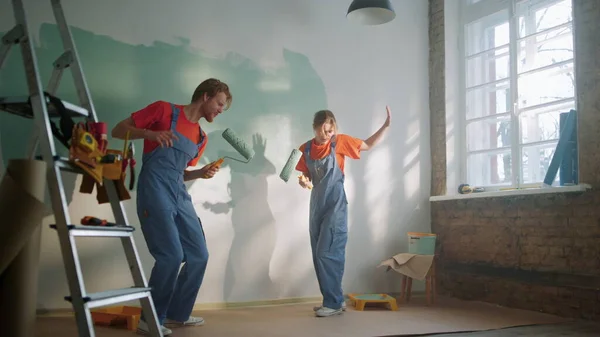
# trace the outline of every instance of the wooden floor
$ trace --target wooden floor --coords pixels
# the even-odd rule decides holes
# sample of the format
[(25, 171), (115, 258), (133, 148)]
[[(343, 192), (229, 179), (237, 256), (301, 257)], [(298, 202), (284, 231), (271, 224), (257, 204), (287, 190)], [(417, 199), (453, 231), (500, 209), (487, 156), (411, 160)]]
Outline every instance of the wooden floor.
[[(236, 336), (253, 337), (273, 337), (277, 336), (294, 337), (335, 337), (339, 336), (351, 337), (398, 336), (421, 335), (447, 333), (460, 333), (447, 336), (483, 336), (487, 337), (506, 336), (529, 336), (512, 333), (507, 328), (518, 326), (538, 325), (541, 331), (550, 331), (542, 325), (571, 322), (570, 320), (540, 313), (504, 308), (489, 304), (474, 302), (465, 302), (454, 299), (442, 298), (433, 306), (427, 306), (421, 298), (415, 298), (409, 305), (400, 304), (398, 312), (375, 306), (368, 306), (365, 311), (357, 311), (350, 305), (343, 315), (324, 318), (316, 318), (312, 310), (313, 304), (300, 304), (204, 311), (194, 313), (203, 316), (207, 322), (205, 326), (174, 329), (173, 337), (193, 337), (197, 336), (226, 337)], [(77, 336), (74, 320), (70, 317), (54, 317), (42, 316), (37, 320), (35, 337), (48, 337), (52, 336), (71, 337)], [(114, 337), (135, 336), (134, 332), (121, 328), (96, 327), (96, 337)], [(491, 330), (506, 329), (499, 331), (489, 331), (478, 334), (465, 334), (466, 332)], [(565, 325), (563, 329), (574, 329), (577, 325)], [(554, 336), (535, 333), (530, 336)], [(530, 328), (520, 328), (526, 330), (513, 330), (528, 332)], [(580, 332), (585, 330), (580, 327)]]

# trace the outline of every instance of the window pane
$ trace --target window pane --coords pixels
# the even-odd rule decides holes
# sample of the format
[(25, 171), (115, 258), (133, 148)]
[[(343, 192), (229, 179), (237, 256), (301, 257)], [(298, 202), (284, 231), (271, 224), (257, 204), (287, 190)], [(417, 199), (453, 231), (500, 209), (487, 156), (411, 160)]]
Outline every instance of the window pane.
[(467, 151), (473, 151), (495, 149), (510, 146), (511, 144), (511, 133), (510, 116), (503, 116), (501, 117), (495, 117), (468, 123), (467, 128)]
[(465, 26), (465, 49), (467, 55), (472, 55), (484, 51), (505, 45), (509, 42), (509, 36), (508, 13), (505, 9), (503, 11), (493, 14), (476, 21), (470, 23)]
[(539, 35), (532, 36), (520, 41), (518, 53), (519, 54), (518, 71), (520, 73), (551, 65), (557, 63), (573, 59), (573, 35), (571, 26), (554, 29)]
[[(542, 182), (544, 179), (553, 156), (556, 147), (556, 143), (552, 143), (536, 146), (527, 146), (522, 149), (522, 170), (521, 174), (523, 183), (535, 183)], [(554, 181), (558, 182), (560, 174), (558, 172)]]
[(572, 21), (572, 0), (568, 0), (558, 1), (550, 5), (543, 6), (545, 1), (533, 1), (521, 1), (517, 6), (517, 14), (519, 18), (519, 37), (524, 37)]
[(489, 116), (501, 113), (505, 113), (509, 111), (510, 103), (510, 86), (508, 81), (503, 81), (498, 83), (493, 83), (488, 85), (467, 90), (466, 97), (466, 113), (467, 119), (470, 119)]
[(551, 140), (557, 140), (559, 136), (560, 124), (560, 114), (568, 112), (572, 109), (575, 109), (575, 104), (573, 100), (562, 103), (527, 111), (523, 113), (519, 116), (521, 125), (521, 143), (527, 143)]
[(573, 65), (573, 61), (569, 63), (530, 73), (519, 76), (518, 84), (519, 92), (519, 108), (521, 109), (568, 98), (574, 97), (574, 89), (575, 83)]
[(512, 179), (511, 168), (511, 155), (508, 149), (506, 152), (482, 153), (472, 154), (468, 156), (467, 163), (467, 181), (472, 186), (489, 186), (503, 184), (510, 184)]
[(467, 74), (466, 83), (467, 87), (471, 87), (498, 80), (507, 79), (509, 75), (509, 46), (484, 52), (468, 59), (467, 62)]

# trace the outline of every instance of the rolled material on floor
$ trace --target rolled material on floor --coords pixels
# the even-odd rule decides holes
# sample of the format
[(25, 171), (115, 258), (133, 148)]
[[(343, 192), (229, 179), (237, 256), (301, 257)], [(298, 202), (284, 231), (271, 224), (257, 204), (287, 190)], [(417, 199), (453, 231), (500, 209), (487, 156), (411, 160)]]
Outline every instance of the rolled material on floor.
[(33, 337), (35, 324), (39, 257), (40, 255), (41, 225), (46, 209), (44, 202), (44, 194), (46, 186), (46, 163), (42, 161), (20, 159), (9, 161), (7, 168), (0, 184), (0, 214), (2, 218), (0, 225), (0, 316), (3, 322), (1, 329), (3, 335), (18, 337)]
[(10, 161), (0, 185), (0, 214), (2, 218), (0, 225), (0, 276), (32, 236), (35, 229), (40, 225), (45, 212), (44, 193), (46, 186), (46, 163), (42, 161), (20, 159)]
[(41, 226), (34, 228), (33, 233), (30, 238), (13, 261), (0, 276), (0, 316), (3, 322), (1, 329), (6, 336), (23, 337), (30, 337), (35, 335), (35, 329), (37, 302), (38, 284), (38, 270), (40, 253), (41, 235)]

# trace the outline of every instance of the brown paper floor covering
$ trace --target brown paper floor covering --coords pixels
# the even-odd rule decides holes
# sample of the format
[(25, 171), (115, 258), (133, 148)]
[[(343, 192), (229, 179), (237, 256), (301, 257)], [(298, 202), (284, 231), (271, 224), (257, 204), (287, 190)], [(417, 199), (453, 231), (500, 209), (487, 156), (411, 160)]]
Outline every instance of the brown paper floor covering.
[[(456, 299), (440, 298), (433, 306), (427, 306), (421, 298), (413, 298), (409, 304), (399, 304), (399, 310), (394, 312), (378, 306), (368, 306), (365, 311), (356, 311), (350, 304), (344, 315), (324, 318), (315, 317), (312, 310), (313, 304), (298, 304), (217, 310), (194, 312), (206, 319), (206, 325), (199, 327), (187, 327), (173, 329), (172, 337), (193, 337), (197, 336), (224, 337), (238, 336), (251, 337), (272, 337), (279, 336), (292, 337), (317, 336), (337, 337), (397, 336), (414, 334), (443, 333), (466, 331), (481, 331), (520, 326), (559, 323), (571, 320), (536, 312), (505, 308), (485, 303), (461, 301)], [(59, 336), (64, 337), (77, 336), (73, 317), (62, 317), (40, 316), (37, 321), (35, 337)], [(135, 333), (118, 327), (96, 327), (97, 337), (114, 337), (135, 336)]]

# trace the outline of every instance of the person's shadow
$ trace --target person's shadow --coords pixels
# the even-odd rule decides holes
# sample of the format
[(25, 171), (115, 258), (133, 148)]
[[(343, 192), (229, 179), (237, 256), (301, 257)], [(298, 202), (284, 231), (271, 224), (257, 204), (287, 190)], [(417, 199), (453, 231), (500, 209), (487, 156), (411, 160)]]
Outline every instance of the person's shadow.
[[(230, 167), (231, 180), (228, 186), (230, 201), (217, 203), (204, 202), (203, 206), (214, 213), (227, 213), (232, 210), (232, 224), (234, 235), (225, 274), (224, 297), (225, 301), (249, 301), (272, 297), (276, 290), (269, 274), (271, 260), (276, 242), (276, 234), (275, 221), (268, 203), (268, 186), (267, 177), (276, 174), (276, 166), (265, 157), (266, 141), (260, 134), (254, 134), (252, 146), (256, 154), (249, 163), (244, 163), (225, 158), (221, 168)], [(240, 154), (234, 151), (221, 151), (217, 152), (219, 158), (227, 156), (244, 160)], [(215, 133), (208, 139), (220, 137), (220, 133)]]

